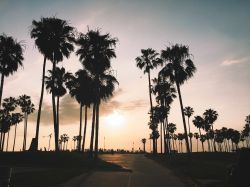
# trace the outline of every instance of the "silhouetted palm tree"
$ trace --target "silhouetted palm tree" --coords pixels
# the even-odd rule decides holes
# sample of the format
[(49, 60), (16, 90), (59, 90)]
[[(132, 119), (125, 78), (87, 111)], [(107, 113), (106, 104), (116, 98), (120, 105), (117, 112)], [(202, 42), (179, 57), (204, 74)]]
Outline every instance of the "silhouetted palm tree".
[(170, 110), (170, 106), (176, 96), (176, 90), (171, 83), (166, 80), (167, 79), (160, 75), (158, 75), (158, 78), (153, 79), (154, 86), (153, 87), (152, 91), (156, 96), (156, 101), (160, 106), (162, 112), (161, 116), (161, 129), (163, 129), (164, 135), (164, 152), (166, 153), (170, 153), (169, 148), (169, 139), (166, 138), (167, 134), (169, 137), (169, 132), (167, 131), (168, 123), (168, 114)]
[(17, 101), (18, 104), (21, 108), (21, 110), (24, 115), (24, 132), (23, 147), (23, 151), (27, 150), (26, 149), (27, 130), (27, 127), (28, 115), (34, 112), (35, 108), (34, 109), (34, 105), (31, 101), (31, 100), (30, 96), (24, 95), (21, 96), (20, 95)]
[[(97, 157), (98, 147), (98, 140), (99, 118), (99, 107), (102, 97), (106, 97), (111, 94), (107, 94), (108, 93), (108, 87), (104, 88), (106, 90), (106, 96), (102, 95), (101, 88), (101, 84), (105, 82), (110, 84), (109, 89), (111, 91), (113, 91), (111, 86), (114, 82), (115, 78), (111, 78), (110, 71), (111, 65), (111, 59), (116, 57), (114, 49), (116, 45), (117, 39), (115, 38), (111, 38), (110, 34), (101, 35), (99, 30), (88, 30), (87, 34), (80, 34), (80, 36), (75, 43), (80, 47), (76, 53), (79, 57), (80, 61), (86, 70), (89, 71), (94, 81), (94, 92), (95, 98), (93, 106), (92, 127), (91, 133), (90, 148), (90, 155), (92, 156), (93, 152), (94, 138), (94, 130), (95, 132), (95, 152)], [(108, 82), (106, 78), (110, 78)], [(95, 129), (95, 123), (96, 125), (96, 132)]]
[[(2, 142), (2, 140), (5, 141), (5, 133), (7, 133), (7, 141), (6, 152), (8, 148), (9, 134), (10, 128), (12, 124), (12, 117), (11, 112), (13, 112), (16, 108), (17, 106), (17, 102), (15, 98), (14, 97), (4, 98), (2, 105), (3, 110), (2, 111), (2, 120), (1, 120), (3, 124), (0, 123), (2, 125), (1, 136), (1, 138), (4, 132), (4, 136), (3, 140), (2, 137), (0, 142)], [(2, 150), (4, 149), (4, 141), (3, 143), (1, 149)]]
[(81, 147), (81, 139), (77, 142), (78, 144), (77, 149), (78, 147), (78, 151), (80, 151), (82, 146), (82, 151), (84, 151), (86, 135), (87, 123), (87, 110), (90, 105), (94, 102), (93, 87), (93, 80), (90, 75), (86, 70), (80, 70), (75, 73), (75, 76), (70, 76), (66, 84), (69, 90), (70, 95), (75, 98), (80, 105), (80, 118), (79, 135), (77, 136), (81, 137), (82, 131), (82, 109), (85, 104), (85, 123), (83, 137), (83, 143)]
[[(41, 97), (40, 98), (38, 114), (36, 134), (36, 147), (37, 149), (39, 131), (40, 117), (43, 97), (44, 83), (45, 69), (46, 63), (46, 59), (49, 59), (53, 63), (52, 76), (53, 83), (55, 79), (54, 74), (56, 68), (56, 64), (61, 61), (62, 61), (64, 56), (68, 58), (70, 54), (74, 49), (72, 43), (74, 40), (74, 28), (68, 25), (67, 21), (59, 19), (55, 17), (50, 17), (48, 18), (43, 18), (39, 21), (33, 20), (31, 28), (31, 38), (35, 38), (35, 42), (39, 50), (44, 56), (44, 63), (43, 68)], [(56, 106), (55, 99), (55, 95), (52, 90), (52, 101), (53, 111), (55, 142), (55, 150), (58, 151), (59, 149), (58, 145), (59, 127), (57, 123)]]
[[(218, 116), (218, 114), (215, 110), (211, 109), (207, 109), (209, 110), (206, 110), (203, 114), (205, 121), (206, 124), (211, 127), (212, 131), (214, 130), (213, 127), (213, 123), (217, 120)], [(215, 153), (216, 152), (216, 148), (215, 141), (213, 141), (214, 149)]]
[(151, 83), (150, 70), (151, 70), (157, 66), (157, 65), (161, 63), (161, 61), (159, 57), (158, 59), (159, 54), (153, 49), (151, 48), (147, 48), (149, 49), (142, 49), (141, 51), (142, 55), (141, 56), (136, 58), (136, 66), (145, 71), (143, 72), (148, 74), (148, 77), (149, 90), (150, 106), (150, 111), (152, 114), (152, 110), (153, 106), (151, 92), (152, 94), (152, 87)]
[(193, 135), (194, 137), (197, 141), (197, 153), (198, 151), (198, 144), (199, 134), (198, 133), (194, 133)]
[[(176, 129), (176, 124), (172, 123), (169, 123), (167, 128), (169, 133), (171, 134), (171, 138), (172, 137), (174, 136), (174, 132), (175, 132), (177, 128)], [(169, 149), (171, 146), (170, 147), (171, 143), (169, 140)], [(174, 149), (174, 142), (172, 142), (173, 146)]]
[(193, 62), (190, 58), (189, 48), (186, 46), (177, 44), (170, 47), (168, 47), (164, 50), (162, 50), (161, 57), (163, 60), (168, 62), (165, 66), (160, 72), (164, 77), (168, 77), (171, 82), (176, 84), (177, 89), (179, 97), (180, 104), (182, 116), (185, 135), (186, 146), (188, 154), (190, 151), (188, 137), (185, 119), (184, 115), (183, 104), (181, 95), (180, 86), (187, 80), (192, 77), (196, 69)]
[[(205, 123), (205, 120), (200, 116), (195, 116), (193, 122), (193, 124), (199, 129), (200, 139), (201, 137), (201, 130), (200, 129), (204, 127)], [(204, 153), (204, 147), (203, 142), (205, 141), (201, 141), (202, 143), (202, 149)]]
[(59, 101), (60, 97), (64, 96), (67, 92), (66, 87), (65, 85), (68, 80), (72, 75), (71, 73), (65, 71), (65, 68), (61, 67), (63, 68), (56, 67), (55, 71), (54, 74), (55, 72), (54, 78), (55, 76), (54, 83), (53, 85), (53, 72), (50, 70), (48, 71), (49, 75), (47, 76), (45, 76), (45, 80), (46, 88), (50, 93), (52, 93), (52, 89), (54, 89), (54, 94), (56, 98), (57, 96), (57, 107), (56, 111), (57, 117), (57, 123), (59, 127)]
[[(190, 125), (189, 120), (192, 115), (193, 115), (194, 111), (192, 107), (188, 106), (184, 108), (184, 115), (188, 117), (188, 122), (189, 134), (191, 133), (190, 129)], [(190, 140), (190, 149), (192, 153), (192, 143), (191, 138), (189, 135)]]
[(13, 150), (12, 150), (14, 153), (16, 138), (16, 134), (17, 124), (18, 124), (23, 120), (24, 116), (20, 113), (12, 113), (11, 122), (12, 120), (12, 125), (15, 125), (14, 139), (13, 144)]
[(143, 144), (143, 151), (145, 154), (145, 149), (146, 139), (144, 137), (141, 141)]
[(7, 77), (17, 71), (19, 67), (23, 65), (22, 62), (24, 58), (23, 57), (23, 47), (20, 42), (18, 42), (14, 39), (4, 34), (0, 35), (0, 71), (1, 75), (0, 92), (0, 107), (1, 105), (2, 97), (4, 82), (4, 78)]

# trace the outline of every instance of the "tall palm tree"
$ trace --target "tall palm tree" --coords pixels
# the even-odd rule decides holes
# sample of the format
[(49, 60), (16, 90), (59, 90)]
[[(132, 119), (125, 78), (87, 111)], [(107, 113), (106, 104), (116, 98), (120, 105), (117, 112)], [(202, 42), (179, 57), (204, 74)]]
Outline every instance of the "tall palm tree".
[[(175, 132), (177, 128), (176, 129), (176, 124), (172, 123), (169, 123), (167, 128), (169, 133), (171, 134), (171, 138), (172, 137), (174, 136), (174, 132)], [(172, 142), (173, 146), (172, 147), (174, 148), (174, 142)], [(170, 145), (170, 141), (169, 144)], [(170, 146), (168, 146), (170, 147), (172, 146)]]
[(154, 69), (157, 65), (161, 63), (161, 59), (157, 57), (160, 55), (153, 49), (151, 48), (147, 48), (149, 49), (142, 49), (141, 51), (142, 55), (141, 56), (136, 58), (135, 60), (136, 62), (136, 66), (145, 71), (143, 72), (148, 74), (148, 83), (149, 89), (150, 107), (150, 111), (152, 114), (152, 110), (153, 106), (151, 92), (152, 94), (152, 88), (151, 81), (150, 70)]
[(52, 89), (54, 89), (54, 94), (57, 98), (57, 107), (56, 111), (57, 117), (57, 123), (59, 127), (59, 103), (60, 97), (63, 97), (67, 92), (66, 87), (66, 83), (71, 76), (72, 74), (68, 72), (65, 71), (65, 68), (61, 67), (63, 68), (56, 67), (55, 71), (54, 74), (55, 72), (54, 78), (55, 76), (54, 85), (53, 82), (53, 72), (50, 70), (48, 71), (49, 75), (47, 76), (45, 76), (45, 80), (46, 88), (50, 93), (52, 93)]
[(82, 147), (82, 151), (84, 151), (85, 147), (86, 132), (87, 126), (87, 110), (88, 108), (94, 100), (93, 93), (93, 80), (90, 75), (88, 71), (84, 70), (80, 70), (75, 73), (75, 76), (70, 76), (66, 84), (69, 90), (70, 95), (75, 98), (80, 105), (80, 120), (79, 133), (79, 137), (81, 137), (82, 131), (82, 109), (84, 106), (85, 104), (85, 123), (83, 135), (83, 143), (81, 147), (81, 138), (79, 139), (77, 149), (78, 147), (78, 151), (80, 151)]
[(11, 116), (12, 121), (12, 125), (15, 125), (14, 139), (13, 144), (13, 151), (12, 149), (13, 153), (15, 149), (16, 136), (16, 133), (17, 125), (23, 120), (24, 116), (20, 113), (12, 113), (12, 118)]
[(115, 89), (115, 84), (119, 84), (117, 80), (113, 75), (106, 74), (102, 74), (100, 75), (99, 76), (100, 80), (98, 84), (97, 83), (99, 90), (98, 88), (97, 95), (98, 100), (96, 103), (96, 121), (95, 146), (95, 156), (97, 156), (98, 152), (98, 146), (99, 128), (99, 107), (101, 103), (102, 99), (104, 101), (106, 101), (112, 96)]
[[(109, 75), (111, 70), (110, 71), (111, 65), (111, 59), (115, 58), (116, 56), (114, 49), (117, 43), (117, 39), (110, 36), (110, 34), (106, 34), (102, 35), (99, 30), (88, 30), (87, 34), (80, 34), (80, 37), (76, 40), (76, 44), (80, 47), (76, 53), (79, 57), (80, 61), (85, 69), (90, 72), (91, 76), (93, 77), (94, 83), (94, 94), (95, 98), (93, 106), (92, 127), (91, 131), (90, 150), (90, 155), (93, 156), (94, 134), (94, 130), (95, 132), (95, 154), (97, 157), (98, 147), (98, 139), (99, 117), (99, 106), (101, 101), (101, 97), (107, 98), (112, 93), (106, 94), (110, 91), (113, 91), (111, 86), (116, 80), (113, 76)], [(104, 82), (111, 84), (104, 89), (107, 91), (103, 96), (101, 90), (101, 84)], [(111, 78), (108, 82), (106, 78)], [(95, 130), (96, 127), (96, 131)]]
[(19, 67), (23, 65), (22, 62), (24, 58), (23, 57), (23, 45), (19, 42), (11, 37), (4, 34), (3, 34), (1, 35), (0, 36), (0, 71), (1, 75), (0, 92), (0, 108), (1, 106), (2, 97), (4, 82), (4, 78), (7, 77), (17, 71)]
[[(193, 122), (193, 124), (199, 129), (200, 139), (201, 137), (201, 130), (200, 129), (204, 127), (205, 123), (205, 120), (200, 116), (195, 116)], [(204, 147), (203, 142), (205, 141), (201, 141), (202, 143), (202, 149), (204, 153)]]
[[(188, 106), (184, 108), (184, 115), (188, 117), (188, 122), (189, 134), (191, 133), (190, 130), (190, 125), (189, 120), (192, 115), (193, 115), (194, 111), (192, 107)], [(190, 149), (192, 153), (192, 143), (191, 138), (189, 135), (190, 138)]]
[(17, 101), (18, 104), (21, 108), (21, 110), (24, 115), (24, 132), (23, 147), (23, 151), (27, 150), (26, 149), (27, 130), (27, 126), (28, 116), (29, 115), (34, 112), (35, 108), (34, 109), (34, 105), (31, 101), (31, 100), (30, 96), (25, 95), (21, 95), (21, 97), (20, 95)]
[[(211, 127), (212, 131), (214, 130), (213, 127), (213, 123), (217, 120), (218, 116), (218, 115), (217, 111), (216, 111), (212, 109), (207, 109), (203, 114), (206, 124), (207, 124)], [(216, 148), (215, 141), (213, 141), (214, 150), (216, 153)]]
[[(44, 87), (44, 79), (45, 75), (46, 59), (48, 59), (52, 62), (53, 66), (52, 71), (52, 82), (56, 81), (55, 80), (55, 75), (56, 64), (61, 61), (62, 61), (64, 57), (68, 58), (70, 54), (74, 49), (72, 43), (74, 40), (74, 28), (70, 26), (67, 21), (53, 17), (43, 18), (42, 16), (41, 20), (37, 21), (33, 20), (31, 28), (31, 38), (35, 38), (35, 42), (37, 47), (44, 57), (43, 71), (42, 78), (42, 87), (38, 113), (35, 143), (35, 147), (38, 148), (38, 141), (40, 121), (41, 110), (43, 97)], [(59, 131), (59, 127), (57, 123), (56, 105), (55, 100), (55, 94), (52, 89), (52, 100), (53, 114), (55, 141), (55, 148), (57, 152), (59, 149), (58, 145)]]
[[(169, 137), (168, 126), (168, 115), (170, 110), (170, 106), (176, 96), (176, 90), (172, 84), (161, 75), (159, 73), (158, 78), (153, 79), (153, 87), (152, 91), (156, 96), (156, 102), (161, 106), (161, 110), (163, 111), (162, 115), (163, 119), (161, 122), (161, 126), (163, 130), (164, 134), (164, 149), (165, 153), (170, 153), (169, 150), (169, 139), (166, 138), (167, 134)], [(167, 139), (167, 143), (166, 141)]]
[(190, 78), (191, 78), (196, 70), (196, 68), (193, 62), (190, 58), (189, 48), (188, 47), (183, 45), (175, 44), (174, 46), (168, 47), (164, 50), (163, 49), (161, 53), (161, 57), (164, 61), (168, 62), (159, 73), (163, 75), (164, 77), (168, 77), (170, 81), (171, 82), (176, 84), (177, 89), (180, 103), (181, 111), (183, 122), (185, 139), (186, 143), (187, 152), (190, 153), (190, 151), (188, 137), (185, 119), (184, 114), (183, 105), (180, 88), (181, 85)]
[(145, 150), (146, 138), (144, 138), (140, 141), (143, 143), (143, 151), (145, 154)]

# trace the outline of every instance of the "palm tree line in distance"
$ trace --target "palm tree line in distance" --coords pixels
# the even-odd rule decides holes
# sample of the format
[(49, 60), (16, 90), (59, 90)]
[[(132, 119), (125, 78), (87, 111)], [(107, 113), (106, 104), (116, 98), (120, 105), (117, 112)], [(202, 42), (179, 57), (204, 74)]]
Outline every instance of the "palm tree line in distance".
[[(99, 121), (99, 109), (101, 102), (109, 99), (114, 94), (115, 86), (118, 82), (112, 73), (111, 59), (116, 58), (115, 49), (118, 38), (112, 38), (110, 34), (101, 34), (99, 29), (93, 30), (89, 30), (85, 33), (78, 33), (75, 28), (70, 26), (67, 21), (54, 17), (42, 17), (39, 21), (33, 20), (30, 30), (30, 34), (31, 38), (35, 39), (35, 44), (39, 51), (44, 56), (43, 63), (41, 92), (38, 110), (36, 128), (36, 134), (32, 141), (31, 146), (31, 150), (38, 150), (39, 130), (44, 91), (45, 84), (47, 91), (51, 94), (53, 115), (55, 150), (59, 151), (59, 108), (60, 97), (66, 94), (68, 89), (71, 96), (77, 100), (80, 105), (80, 117), (78, 150), (84, 152), (87, 123), (87, 110), (92, 104), (92, 123), (90, 147), (90, 154), (97, 156), (98, 151)], [(23, 47), (14, 39), (3, 34), (0, 39), (0, 68), (1, 74), (0, 103), (3, 90), (4, 78), (17, 71), (18, 67), (23, 65)], [(66, 57), (67, 59), (74, 50), (76, 44), (77, 48), (76, 55), (79, 56), (79, 60), (83, 67), (74, 74), (68, 72), (63, 68), (56, 67)], [(85, 106), (85, 123), (83, 137), (82, 134), (82, 110)], [(47, 76), (45, 76), (46, 66), (47, 61), (52, 62), (52, 70), (49, 70)], [(24, 114), (26, 119), (29, 113), (27, 110)], [(83, 143), (81, 146), (81, 136), (83, 139)], [(26, 129), (24, 134), (25, 138), (27, 134)], [(23, 146), (26, 147), (26, 138)]]
[[(28, 125), (28, 116), (35, 111), (34, 105), (31, 100), (30, 96), (24, 95), (22, 95), (17, 98), (11, 97), (3, 99), (2, 106), (0, 110), (0, 130), (1, 134), (0, 143), (0, 151), (4, 151), (4, 145), (6, 149), (6, 151), (8, 151), (9, 143), (9, 133), (11, 129), (12, 126), (16, 126), (14, 128), (14, 134), (13, 147), (12, 151), (16, 150), (15, 149), (16, 139), (16, 134), (17, 126), (20, 122), (24, 121), (24, 126), (23, 143), (22, 150), (25, 151), (26, 149), (27, 133)], [(5, 146), (6, 132), (7, 134), (7, 143)]]
[[(198, 130), (200, 132), (189, 132), (190, 144), (192, 148), (190, 152), (199, 152), (198, 148), (199, 140), (201, 143), (202, 152), (230, 152), (235, 151), (240, 148), (240, 144), (241, 142), (241, 147), (245, 147), (250, 148), (250, 124), (246, 119), (246, 123), (243, 127), (243, 130), (239, 131), (231, 128), (222, 127), (221, 129), (214, 129), (213, 126), (218, 117), (218, 112), (212, 109), (206, 109), (202, 116), (194, 116), (194, 119), (192, 120), (193, 124)], [(166, 136), (166, 142), (169, 142), (170, 153), (183, 153), (183, 142), (185, 134), (183, 133), (175, 133), (177, 129), (175, 123), (168, 123), (168, 129), (166, 129), (170, 134)], [(194, 151), (193, 143), (192, 138), (196, 138), (196, 151)], [(185, 107), (185, 111), (188, 109), (193, 114), (194, 111), (192, 107), (188, 106), (189, 107)], [(205, 149), (204, 143), (207, 143), (207, 149)], [(189, 115), (185, 115), (189, 118), (191, 117), (190, 113)], [(204, 132), (206, 133), (202, 133), (201, 130)]]

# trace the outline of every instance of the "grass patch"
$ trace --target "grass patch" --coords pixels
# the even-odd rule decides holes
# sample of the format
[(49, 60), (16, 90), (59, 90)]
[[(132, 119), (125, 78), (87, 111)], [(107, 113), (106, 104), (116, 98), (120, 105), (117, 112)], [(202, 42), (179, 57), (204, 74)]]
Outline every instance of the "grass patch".
[(190, 157), (186, 154), (177, 154), (169, 156), (163, 155), (155, 155), (157, 156), (149, 155), (146, 156), (169, 168), (175, 172), (179, 176), (182, 178), (186, 176), (196, 181), (199, 179), (211, 179), (223, 181), (217, 184), (211, 186), (226, 186), (227, 172), (230, 165), (236, 162), (237, 156), (235, 153), (193, 153)]
[[(65, 182), (70, 179), (81, 174), (86, 173), (86, 174), (94, 170), (111, 171), (121, 171), (124, 169), (119, 166), (115, 164), (104, 161), (100, 159), (92, 159), (86, 154), (74, 152), (16, 152), (9, 152), (5, 153), (0, 153), (0, 166), (5, 166), (13, 168), (13, 171), (11, 181), (11, 186), (19, 187), (23, 186), (32, 187), (49, 186), (59, 184)], [(28, 170), (25, 169), (28, 168)]]

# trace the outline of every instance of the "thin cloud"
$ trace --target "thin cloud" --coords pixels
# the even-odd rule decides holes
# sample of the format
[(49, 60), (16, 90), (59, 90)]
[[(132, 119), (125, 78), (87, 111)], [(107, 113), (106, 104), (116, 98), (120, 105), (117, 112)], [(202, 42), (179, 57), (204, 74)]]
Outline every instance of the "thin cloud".
[[(112, 112), (116, 110), (129, 111), (135, 110), (142, 107), (148, 106), (148, 103), (144, 100), (139, 99), (126, 102), (126, 101), (122, 102), (115, 100), (117, 96), (123, 95), (121, 94), (125, 92), (121, 89), (118, 89), (114, 94), (112, 98), (106, 102), (102, 102), (100, 106), (100, 117), (104, 117), (108, 115), (114, 113)], [(60, 99), (60, 109), (59, 113), (60, 119), (59, 118), (60, 125), (68, 125), (72, 124), (79, 123), (80, 111), (79, 105), (70, 95), (66, 95)], [(53, 115), (52, 106), (45, 103), (43, 106), (41, 113), (41, 123), (44, 125), (53, 125)], [(37, 111), (31, 115), (30, 116), (30, 121), (34, 122), (35, 123), (37, 119)], [(92, 114), (92, 106), (88, 111), (88, 119), (91, 120)], [(83, 110), (83, 114), (84, 116), (84, 112)]]
[(246, 62), (246, 61), (250, 59), (248, 58), (242, 58), (240, 59), (229, 59), (225, 60), (220, 64), (223, 66), (229, 66), (242, 63)]

